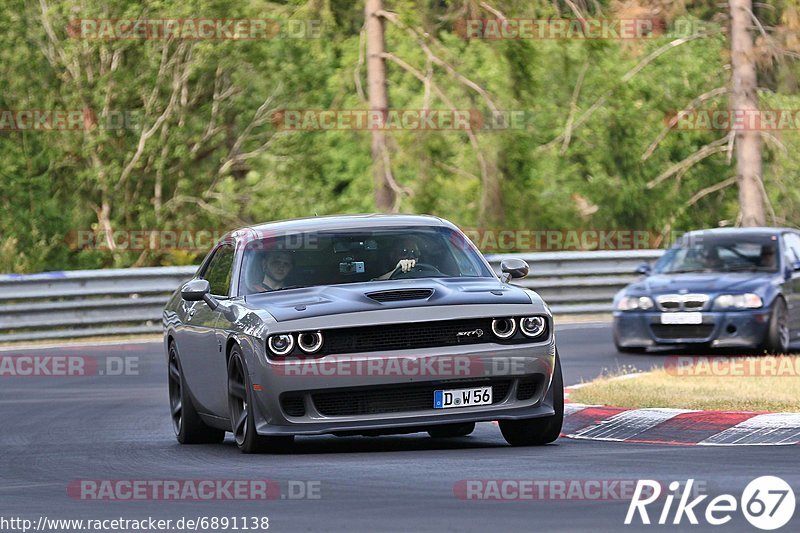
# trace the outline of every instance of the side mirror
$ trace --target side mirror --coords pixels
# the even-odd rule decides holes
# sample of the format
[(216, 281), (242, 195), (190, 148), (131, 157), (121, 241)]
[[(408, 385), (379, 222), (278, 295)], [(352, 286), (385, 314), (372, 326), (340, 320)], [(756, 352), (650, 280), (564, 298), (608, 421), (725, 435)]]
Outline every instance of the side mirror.
[(635, 273), (647, 276), (650, 275), (652, 270), (650, 265), (647, 263), (643, 263), (636, 268)]
[(502, 280), (505, 284), (510, 279), (525, 278), (529, 272), (529, 266), (526, 261), (518, 258), (508, 258), (501, 261), (501, 270), (503, 273)]
[(793, 272), (800, 271), (800, 261), (795, 261), (791, 263), (791, 268)]
[(195, 301), (205, 301), (210, 309), (214, 310), (219, 306), (219, 302), (210, 294), (210, 285), (208, 281), (204, 279), (192, 279), (183, 286), (181, 290), (181, 297), (186, 301), (194, 302)]
[(192, 279), (183, 286), (181, 290), (181, 297), (187, 301), (199, 301), (203, 300), (205, 295), (210, 294), (210, 285), (208, 281), (204, 279)]

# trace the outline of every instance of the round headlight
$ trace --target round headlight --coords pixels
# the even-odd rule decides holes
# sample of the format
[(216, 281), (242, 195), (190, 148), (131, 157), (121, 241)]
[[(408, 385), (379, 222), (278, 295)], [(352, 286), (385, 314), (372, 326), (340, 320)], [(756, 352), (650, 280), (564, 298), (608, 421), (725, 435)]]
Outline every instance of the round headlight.
[(617, 307), (618, 310), (626, 311), (633, 310), (648, 310), (654, 307), (653, 300), (647, 296), (624, 296), (618, 300)]
[(713, 306), (718, 309), (751, 309), (763, 307), (763, 301), (759, 295), (751, 293), (747, 293), (743, 294), (724, 294), (717, 297)]
[(273, 354), (281, 356), (290, 353), (294, 347), (294, 337), (290, 334), (277, 334), (268, 338), (268, 345)]
[(322, 333), (319, 331), (314, 332), (303, 332), (298, 335), (298, 345), (302, 351), (309, 354), (317, 352), (321, 348), (323, 341)]
[(516, 331), (516, 321), (512, 318), (501, 318), (492, 320), (492, 331), (499, 339), (507, 339), (514, 335)]
[(547, 322), (545, 318), (540, 316), (533, 316), (529, 317), (524, 317), (520, 319), (520, 329), (525, 336), (530, 337), (539, 337), (544, 333), (547, 325)]

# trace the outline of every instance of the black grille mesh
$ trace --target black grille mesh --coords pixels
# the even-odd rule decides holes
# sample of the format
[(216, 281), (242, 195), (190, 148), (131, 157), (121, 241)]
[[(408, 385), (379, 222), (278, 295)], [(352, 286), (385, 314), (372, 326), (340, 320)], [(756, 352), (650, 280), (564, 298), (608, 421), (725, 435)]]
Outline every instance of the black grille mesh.
[[(477, 319), (415, 323), (335, 329), (324, 332), (325, 338), (322, 351), (326, 354), (344, 354), (373, 351), (425, 348), (492, 342), (496, 340), (491, 331), (491, 319)], [(478, 330), (482, 331), (482, 336), (457, 336), (458, 332)]]
[(714, 328), (714, 324), (680, 325), (658, 324), (651, 324), (652, 331), (656, 337), (664, 339), (704, 339), (710, 336)]
[(304, 398), (302, 394), (283, 394), (281, 397), (281, 405), (283, 410), (287, 415), (299, 417), (304, 416), (306, 413), (304, 402)]
[(537, 389), (537, 384), (535, 380), (522, 380), (518, 383), (517, 394), (517, 400), (528, 400), (534, 397)]
[(455, 389), (492, 386), (492, 404), (501, 403), (507, 396), (512, 382), (511, 378), (502, 380), (482, 380), (456, 381), (375, 388), (364, 388), (324, 392), (312, 393), (312, 399), (318, 411), (325, 416), (350, 416), (426, 410), (433, 409), (434, 391), (446, 388)]

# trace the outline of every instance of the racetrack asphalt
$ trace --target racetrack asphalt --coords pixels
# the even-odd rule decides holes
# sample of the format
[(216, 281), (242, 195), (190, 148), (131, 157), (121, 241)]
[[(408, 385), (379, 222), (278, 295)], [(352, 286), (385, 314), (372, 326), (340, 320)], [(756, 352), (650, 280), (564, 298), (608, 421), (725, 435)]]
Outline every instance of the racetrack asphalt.
[[(0, 518), (54, 519), (179, 518), (269, 516), (270, 531), (523, 531), (714, 530), (755, 531), (739, 511), (726, 526), (693, 525), (684, 517), (680, 526), (644, 526), (637, 518), (631, 527), (623, 525), (630, 498), (593, 499), (587, 498), (504, 501), (464, 500), (463, 480), (547, 480), (585, 488), (593, 484), (653, 479), (666, 483), (692, 478), (712, 496), (727, 492), (738, 498), (749, 481), (763, 475), (779, 475), (796, 490), (800, 487), (800, 450), (796, 447), (689, 447), (559, 439), (555, 444), (537, 448), (513, 448), (506, 445), (496, 425), (482, 422), (470, 437), (437, 441), (424, 434), (374, 437), (299, 437), (290, 454), (250, 456), (240, 454), (229, 436), (223, 445), (180, 446), (175, 440), (169, 420), (165, 360), (160, 342), (4, 351), (1, 355), (75, 355), (96, 358), (105, 368), (105, 358), (124, 358), (138, 365), (133, 375), (97, 375), (78, 377), (0, 377)], [(281, 494), (268, 501), (217, 500), (203, 501), (142, 500), (101, 502), (82, 499), (67, 489), (82, 480), (255, 480), (276, 480)], [(633, 365), (642, 371), (660, 363), (665, 356), (617, 354), (613, 346), (608, 323), (557, 326), (557, 339), (567, 385), (590, 379), (605, 371)], [(318, 491), (319, 499), (292, 499), (288, 485)], [(648, 507), (652, 521), (659, 520), (664, 498)], [(784, 530), (798, 530), (799, 510)], [(697, 507), (701, 516), (709, 498)], [(668, 521), (674, 520), (675, 503)]]

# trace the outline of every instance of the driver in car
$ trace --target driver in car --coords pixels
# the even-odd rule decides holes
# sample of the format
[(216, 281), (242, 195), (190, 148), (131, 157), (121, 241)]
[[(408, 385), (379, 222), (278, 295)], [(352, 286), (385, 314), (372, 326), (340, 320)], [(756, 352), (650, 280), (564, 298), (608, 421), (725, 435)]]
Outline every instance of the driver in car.
[(391, 279), (393, 275), (399, 271), (405, 273), (410, 272), (417, 264), (420, 257), (419, 246), (415, 239), (411, 237), (407, 237), (398, 241), (391, 254), (392, 260), (397, 265), (392, 270), (374, 279), (385, 280)]
[(254, 283), (250, 284), (250, 289), (256, 292), (262, 292), (275, 290), (286, 287), (286, 280), (293, 267), (293, 259), (291, 253), (284, 251), (273, 251), (266, 256), (262, 261), (263, 277)]

